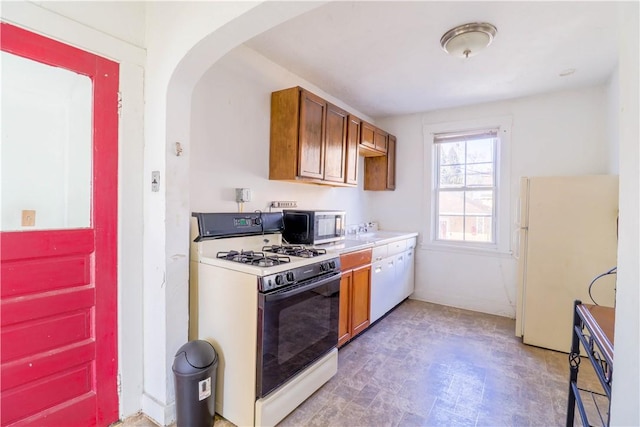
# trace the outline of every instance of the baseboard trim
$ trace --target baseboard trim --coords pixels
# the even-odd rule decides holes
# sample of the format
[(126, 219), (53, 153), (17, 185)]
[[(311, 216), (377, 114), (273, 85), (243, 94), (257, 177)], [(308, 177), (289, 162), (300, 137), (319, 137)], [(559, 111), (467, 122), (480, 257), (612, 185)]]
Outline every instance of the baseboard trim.
[(160, 402), (153, 397), (145, 393), (142, 396), (142, 412), (148, 417), (161, 426), (168, 426), (176, 421), (175, 403), (173, 403), (166, 405)]

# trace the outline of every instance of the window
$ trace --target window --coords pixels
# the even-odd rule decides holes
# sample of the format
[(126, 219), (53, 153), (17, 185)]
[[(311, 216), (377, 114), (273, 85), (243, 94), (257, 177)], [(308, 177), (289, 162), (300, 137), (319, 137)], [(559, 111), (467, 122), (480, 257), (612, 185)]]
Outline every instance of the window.
[(498, 129), (434, 134), (433, 138), (434, 154), (434, 211), (436, 228), (433, 235), (435, 241), (457, 242), (496, 245), (497, 241), (496, 231), (497, 177)]
[(511, 206), (511, 192), (517, 190), (517, 182), (511, 181), (510, 156), (512, 117), (507, 115), (434, 123), (425, 120), (423, 124), (424, 146), (424, 208), (424, 234), (423, 247), (430, 250), (476, 253), (481, 252), (494, 254), (498, 256), (511, 256), (511, 247), (518, 244), (515, 239), (520, 235), (512, 232), (517, 208)]

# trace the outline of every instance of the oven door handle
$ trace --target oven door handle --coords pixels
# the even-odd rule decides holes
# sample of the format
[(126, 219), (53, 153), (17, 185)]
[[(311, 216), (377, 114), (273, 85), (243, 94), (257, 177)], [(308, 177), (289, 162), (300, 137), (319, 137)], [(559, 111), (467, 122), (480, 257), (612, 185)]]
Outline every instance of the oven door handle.
[(341, 273), (339, 273), (329, 277), (298, 287), (291, 290), (278, 293), (264, 295), (265, 301), (272, 302), (278, 301), (298, 294), (315, 288), (321, 286), (325, 285), (341, 278)]

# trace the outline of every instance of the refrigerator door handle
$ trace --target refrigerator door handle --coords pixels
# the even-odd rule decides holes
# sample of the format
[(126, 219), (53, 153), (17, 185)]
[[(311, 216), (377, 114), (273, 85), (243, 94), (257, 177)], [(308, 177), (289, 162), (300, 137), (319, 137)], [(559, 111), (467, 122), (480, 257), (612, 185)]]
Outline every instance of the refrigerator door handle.
[(520, 256), (520, 246), (521, 232), (524, 228), (517, 228), (513, 230), (512, 235), (512, 251), (513, 257), (517, 260), (519, 260)]

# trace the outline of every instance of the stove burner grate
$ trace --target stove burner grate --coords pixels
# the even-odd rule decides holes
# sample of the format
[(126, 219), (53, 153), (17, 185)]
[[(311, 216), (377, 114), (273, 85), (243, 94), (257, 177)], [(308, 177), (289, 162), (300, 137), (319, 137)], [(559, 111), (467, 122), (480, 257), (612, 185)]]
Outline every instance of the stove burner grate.
[(327, 254), (325, 249), (310, 248), (306, 248), (302, 246), (298, 245), (273, 245), (269, 246), (264, 246), (261, 251), (292, 256), (307, 258), (311, 258), (317, 256)]
[(265, 267), (289, 263), (291, 259), (287, 256), (275, 255), (266, 255), (262, 252), (252, 251), (228, 251), (218, 252), (216, 256), (217, 258), (231, 261), (241, 263)]

